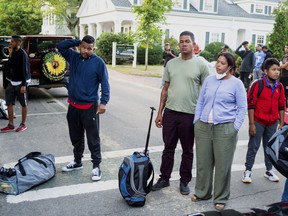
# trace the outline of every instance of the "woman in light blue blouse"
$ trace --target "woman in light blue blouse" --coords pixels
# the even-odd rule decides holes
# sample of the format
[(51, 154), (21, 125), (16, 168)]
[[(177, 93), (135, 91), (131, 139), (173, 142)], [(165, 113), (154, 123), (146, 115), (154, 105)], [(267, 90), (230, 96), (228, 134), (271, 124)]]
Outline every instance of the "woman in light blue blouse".
[[(218, 210), (223, 210), (230, 195), (231, 168), (238, 138), (238, 132), (244, 120), (245, 114), (247, 111), (247, 101), (246, 92), (243, 83), (233, 75), (236, 69), (236, 63), (235, 58), (231, 53), (228, 52), (219, 54), (216, 65), (216, 75), (212, 75), (206, 78), (203, 84), (197, 103), (194, 121), (195, 125), (195, 132), (196, 150), (197, 166), (196, 164), (197, 173), (195, 189), (195, 193), (192, 197), (193, 202), (210, 199), (213, 196), (215, 208)], [(214, 186), (213, 188), (213, 173), (215, 167)]]

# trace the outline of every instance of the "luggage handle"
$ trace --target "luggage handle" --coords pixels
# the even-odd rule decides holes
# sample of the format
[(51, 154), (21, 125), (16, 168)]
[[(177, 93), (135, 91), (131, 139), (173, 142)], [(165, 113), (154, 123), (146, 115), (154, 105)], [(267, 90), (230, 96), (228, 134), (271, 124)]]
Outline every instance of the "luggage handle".
[(156, 109), (154, 107), (150, 107), (151, 111), (151, 113), (149, 125), (147, 137), (146, 142), (144, 153), (145, 156), (147, 156), (148, 146), (150, 137), (151, 125), (152, 125), (153, 113)]
[(18, 160), (19, 171), (21, 172), (22, 176), (26, 176), (26, 173), (24, 168), (22, 164), (23, 161), (27, 159), (31, 159), (43, 165), (47, 168), (47, 166), (45, 162), (35, 157), (37, 157), (41, 155), (41, 152), (30, 152), (30, 153)]

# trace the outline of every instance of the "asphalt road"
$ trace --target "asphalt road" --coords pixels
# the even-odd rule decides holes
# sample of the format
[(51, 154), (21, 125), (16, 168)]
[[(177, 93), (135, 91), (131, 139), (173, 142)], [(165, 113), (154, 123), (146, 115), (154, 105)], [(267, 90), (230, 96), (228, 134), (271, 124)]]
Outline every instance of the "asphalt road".
[[(101, 165), (102, 172), (102, 180), (98, 182), (92, 182), (90, 174), (92, 167), (89, 154), (86, 146), (83, 170), (67, 173), (62, 173), (60, 168), (73, 159), (72, 152), (72, 147), (69, 139), (66, 118), (67, 104), (67, 92), (65, 88), (49, 89), (31, 89), (29, 99), (29, 112), (26, 131), (19, 133), (14, 132), (6, 133), (0, 133), (0, 166), (10, 167), (14, 165), (19, 158), (32, 151), (37, 151), (54, 154), (56, 161), (57, 172), (56, 177), (43, 184), (17, 196), (0, 194), (0, 216), (66, 216), (74, 215), (81, 216), (104, 215), (157, 215), (185, 215), (195, 212), (214, 209), (212, 200), (202, 202), (192, 203), (190, 195), (194, 192), (195, 178), (190, 183), (191, 194), (183, 197), (179, 192), (179, 162), (181, 155), (180, 147), (176, 150), (175, 161), (170, 187), (157, 192), (151, 192), (147, 197), (146, 205), (141, 208), (130, 208), (123, 200), (118, 189), (118, 170), (124, 156), (132, 154), (136, 150), (143, 150), (145, 144), (151, 105), (158, 109), (161, 82), (160, 78), (149, 78), (123, 75), (114, 71), (109, 71), (111, 87), (111, 100), (107, 107), (107, 112), (101, 116), (101, 130), (103, 161)], [(284, 179), (280, 174), (280, 183), (273, 183), (264, 178), (263, 150), (259, 149), (253, 172), (253, 183), (249, 185), (244, 184), (240, 181), (244, 170), (244, 164), (248, 137), (247, 118), (239, 134), (239, 139), (232, 168), (231, 195), (227, 208), (246, 209), (254, 207), (263, 208), (267, 205), (279, 201), (284, 187)], [(161, 129), (156, 128), (153, 123), (150, 140), (150, 156), (156, 172), (156, 180), (158, 177), (162, 147)], [(19, 124), (21, 120), (21, 109), (19, 102), (15, 107), (15, 125)], [(4, 98), (4, 92), (0, 76), (0, 98)], [(0, 127), (6, 126), (7, 120), (0, 119)], [(195, 163), (194, 163), (193, 176), (195, 177)]]

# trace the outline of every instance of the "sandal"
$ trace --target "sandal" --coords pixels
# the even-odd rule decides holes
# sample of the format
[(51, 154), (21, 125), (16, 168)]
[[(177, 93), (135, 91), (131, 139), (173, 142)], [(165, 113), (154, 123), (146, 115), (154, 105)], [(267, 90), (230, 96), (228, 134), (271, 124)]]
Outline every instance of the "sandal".
[(224, 210), (225, 206), (225, 203), (215, 203), (215, 209), (219, 211)]
[(210, 197), (206, 198), (201, 198), (197, 196), (194, 194), (193, 194), (191, 198), (191, 201), (194, 202), (203, 201), (208, 200), (212, 198), (212, 194)]

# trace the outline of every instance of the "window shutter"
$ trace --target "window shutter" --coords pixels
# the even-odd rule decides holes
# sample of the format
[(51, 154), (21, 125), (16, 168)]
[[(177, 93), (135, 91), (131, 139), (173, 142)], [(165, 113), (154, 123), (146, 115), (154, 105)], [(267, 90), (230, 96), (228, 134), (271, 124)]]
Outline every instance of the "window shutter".
[(200, 0), (200, 6), (199, 10), (202, 11), (203, 11), (204, 4), (204, 0)]
[(254, 13), (254, 4), (251, 4), (251, 11), (249, 12)]
[(265, 9), (264, 14), (268, 14), (268, 6), (265, 6)]
[(224, 43), (225, 41), (225, 33), (221, 33), (221, 42)]
[(184, 0), (184, 9), (186, 10), (188, 7), (187, 0)]
[(256, 44), (256, 34), (253, 34), (252, 37), (252, 42), (255, 46)]
[(268, 8), (268, 14), (270, 15), (272, 12), (272, 7), (270, 5)]
[(209, 44), (209, 40), (211, 39), (209, 39), (210, 33), (208, 32), (206, 32), (205, 43), (205, 44)]
[(214, 0), (214, 12), (217, 12), (218, 10), (218, 0)]

